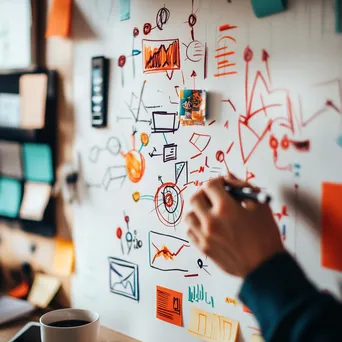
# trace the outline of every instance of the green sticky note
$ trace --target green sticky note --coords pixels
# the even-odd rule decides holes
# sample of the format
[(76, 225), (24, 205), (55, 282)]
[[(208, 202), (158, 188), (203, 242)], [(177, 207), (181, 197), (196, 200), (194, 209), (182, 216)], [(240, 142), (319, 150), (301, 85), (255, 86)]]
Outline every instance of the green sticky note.
[(20, 206), (22, 194), (22, 189), (20, 181), (10, 178), (2, 177), (4, 178), (0, 178), (0, 215), (12, 218), (16, 218), (18, 214)]
[(287, 8), (287, 0), (251, 0), (252, 6), (255, 14), (258, 18), (262, 18), (267, 16), (285, 11)]
[(120, 20), (122, 21), (131, 19), (130, 18), (130, 0), (120, 0)]
[(30, 181), (39, 182), (52, 183), (54, 179), (53, 168), (53, 162), (51, 149), (49, 145), (43, 144), (39, 144), (27, 143), (23, 145), (23, 153), (24, 175), (25, 179)]

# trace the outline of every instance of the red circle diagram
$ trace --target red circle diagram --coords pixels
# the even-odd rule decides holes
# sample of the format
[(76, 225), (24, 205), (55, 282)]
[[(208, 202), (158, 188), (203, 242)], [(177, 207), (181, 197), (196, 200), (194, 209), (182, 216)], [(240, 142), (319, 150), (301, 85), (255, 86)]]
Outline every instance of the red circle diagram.
[(171, 182), (162, 184), (157, 190), (154, 198), (155, 206), (155, 210), (157, 214), (158, 220), (166, 226), (170, 227), (174, 227), (180, 223), (184, 205), (184, 200), (181, 191), (177, 185)]

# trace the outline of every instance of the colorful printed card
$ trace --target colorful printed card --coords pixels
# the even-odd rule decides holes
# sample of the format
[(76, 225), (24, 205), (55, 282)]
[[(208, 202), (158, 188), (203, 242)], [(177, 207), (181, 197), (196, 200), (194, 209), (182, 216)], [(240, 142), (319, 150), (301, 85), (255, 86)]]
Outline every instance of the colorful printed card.
[(180, 91), (180, 103), (179, 118), (182, 126), (186, 126), (205, 125), (206, 120), (207, 116), (207, 92), (204, 90), (191, 90), (185, 89)]

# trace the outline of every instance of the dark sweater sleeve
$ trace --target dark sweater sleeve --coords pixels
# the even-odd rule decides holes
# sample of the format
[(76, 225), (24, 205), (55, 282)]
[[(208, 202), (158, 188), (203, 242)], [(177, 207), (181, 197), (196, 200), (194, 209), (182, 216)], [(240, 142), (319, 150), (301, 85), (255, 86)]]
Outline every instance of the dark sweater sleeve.
[(260, 325), (265, 341), (288, 342), (318, 342), (342, 341), (342, 305), (329, 294), (319, 292), (307, 278), (293, 258), (287, 253), (282, 253), (271, 258), (247, 276), (241, 289), (239, 296), (241, 300), (255, 315)]

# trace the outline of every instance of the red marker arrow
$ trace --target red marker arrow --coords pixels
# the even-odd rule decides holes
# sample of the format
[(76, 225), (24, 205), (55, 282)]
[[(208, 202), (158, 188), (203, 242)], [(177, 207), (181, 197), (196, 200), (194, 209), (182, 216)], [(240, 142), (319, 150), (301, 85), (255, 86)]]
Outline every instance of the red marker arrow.
[(194, 81), (194, 89), (196, 89), (196, 80), (197, 74), (195, 70), (193, 70), (191, 76), (192, 79), (193, 77)]

